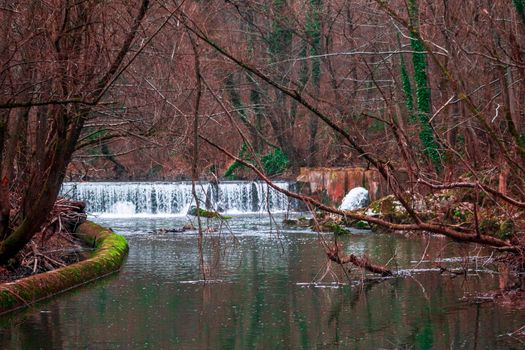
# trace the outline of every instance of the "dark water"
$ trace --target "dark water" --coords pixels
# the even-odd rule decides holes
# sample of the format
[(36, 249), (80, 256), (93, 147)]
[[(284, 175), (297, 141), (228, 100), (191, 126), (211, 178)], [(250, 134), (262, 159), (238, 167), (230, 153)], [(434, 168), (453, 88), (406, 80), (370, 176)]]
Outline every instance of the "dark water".
[[(244, 216), (234, 218), (229, 227), (207, 235), (205, 246), (209, 278), (215, 282), (202, 285), (196, 233), (161, 233), (158, 229), (179, 226), (187, 219), (169, 219), (107, 220), (102, 223), (127, 236), (131, 249), (125, 266), (119, 274), (70, 292), (26, 310), (0, 318), (0, 348), (17, 349), (317, 349), (521, 349), (524, 344), (507, 334), (525, 325), (525, 313), (489, 303), (477, 304), (460, 301), (472, 293), (497, 289), (498, 275), (480, 272), (467, 277), (452, 277), (434, 272), (417, 273), (410, 276), (361, 285), (349, 284), (341, 270), (334, 267), (318, 285), (312, 285), (325, 273), (326, 261), (317, 234), (303, 230), (276, 231), (267, 216)], [(366, 253), (377, 261), (386, 262), (395, 256), (391, 264), (401, 269), (416, 265), (425, 249), (432, 259), (485, 253), (472, 246), (461, 248), (444, 239), (421, 240), (362, 232), (340, 239), (347, 252)], [(355, 281), (364, 277), (357, 271), (350, 273), (350, 278)], [(436, 267), (423, 262), (417, 268)], [(460, 266), (461, 262), (454, 264), (445, 263), (447, 267)], [(348, 283), (341, 286), (331, 282)]]

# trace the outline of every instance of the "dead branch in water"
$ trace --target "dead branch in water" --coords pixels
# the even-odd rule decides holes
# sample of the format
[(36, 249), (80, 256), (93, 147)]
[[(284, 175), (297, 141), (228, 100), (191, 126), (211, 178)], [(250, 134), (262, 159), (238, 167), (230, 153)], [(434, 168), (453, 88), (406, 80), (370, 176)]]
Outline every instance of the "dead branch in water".
[(356, 266), (364, 269), (370, 272), (379, 274), (383, 276), (393, 276), (394, 274), (392, 271), (381, 265), (373, 263), (365, 256), (359, 257), (353, 254), (347, 255), (341, 252), (338, 246), (334, 244), (334, 246), (327, 248), (326, 252), (327, 256), (330, 260), (342, 265), (349, 263), (351, 263)]
[(355, 211), (347, 211), (335, 208), (324, 204), (308, 196), (303, 195), (283, 189), (276, 185), (256, 167), (252, 164), (234, 155), (233, 154), (202, 135), (199, 135), (200, 138), (226, 155), (254, 171), (257, 175), (271, 187), (289, 197), (294, 198), (311, 205), (321, 210), (356, 220), (366, 221), (391, 230), (412, 231), (420, 232), (425, 231), (437, 234), (441, 234), (453, 239), (464, 242), (472, 242), (494, 247), (505, 247), (508, 252), (519, 253), (518, 247), (514, 246), (509, 242), (489, 235), (477, 235), (475, 231), (471, 233), (459, 232), (452, 227), (447, 225), (421, 222), (417, 222), (410, 224), (397, 224), (375, 217)]

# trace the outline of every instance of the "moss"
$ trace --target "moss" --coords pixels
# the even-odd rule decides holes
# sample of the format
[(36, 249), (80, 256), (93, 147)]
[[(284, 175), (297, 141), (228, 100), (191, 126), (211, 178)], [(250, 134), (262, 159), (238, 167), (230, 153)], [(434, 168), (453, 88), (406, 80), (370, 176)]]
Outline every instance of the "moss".
[(63, 268), (25, 278), (12, 283), (0, 284), (0, 314), (31, 304), (59, 293), (73, 288), (109, 274), (118, 271), (128, 251), (128, 244), (124, 238), (100, 226), (90, 222), (87, 222), (80, 226), (78, 236), (91, 246), (96, 245), (95, 252), (91, 258)]
[(417, 0), (410, 0), (409, 5), (409, 14), (412, 30), (410, 43), (413, 50), (412, 59), (414, 71), (414, 79), (416, 86), (417, 113), (421, 126), (419, 137), (424, 148), (423, 151), (425, 155), (429, 157), (437, 171), (440, 172), (442, 168), (442, 162), (438, 145), (435, 139), (433, 128), (430, 124), (431, 100), (431, 91), (427, 73), (427, 64), (425, 48), (418, 36), (419, 24), (417, 20), (418, 16), (418, 7)]
[(314, 86), (318, 87), (320, 83), (321, 71), (321, 60), (318, 56), (321, 52), (321, 21), (320, 21), (322, 5), (320, 0), (310, 0), (308, 12), (306, 17), (305, 30), (311, 44), (310, 55), (312, 56), (311, 61), (311, 73)]
[[(408, 70), (403, 54), (400, 55), (401, 74), (402, 86), (403, 92), (405, 96), (405, 102), (409, 115), (409, 120), (412, 124), (416, 122), (413, 112), (414, 112), (414, 105), (412, 87)], [(398, 42), (401, 50), (401, 45), (400, 40), (398, 34)]]
[(351, 226), (357, 229), (370, 229), (370, 225), (365, 221), (360, 220), (352, 223)]
[(392, 214), (395, 212), (396, 208), (396, 201), (394, 196), (393, 195), (389, 195), (373, 202), (369, 205), (369, 208), (372, 209), (373, 213), (376, 214), (380, 214), (385, 215)]
[(340, 225), (336, 223), (330, 222), (323, 224), (323, 228), (327, 231), (331, 231), (332, 232), (336, 235), (344, 235), (349, 233), (349, 231), (347, 229)]
[(494, 236), (501, 239), (509, 239), (514, 233), (514, 225), (512, 221), (507, 219), (501, 220), (496, 217), (485, 217), (480, 221), (479, 226), (481, 233), (489, 235)]
[(504, 221), (500, 222), (499, 227), (495, 234), (496, 237), (503, 239), (509, 239), (514, 233), (514, 228), (515, 230), (514, 223), (510, 220), (502, 220)]
[[(225, 220), (227, 219), (231, 219), (233, 217), (229, 216), (224, 216), (219, 213), (214, 211), (210, 211), (200, 208), (199, 208), (198, 212), (200, 217), (211, 218), (217, 218)], [(192, 207), (188, 213), (188, 215), (197, 216), (197, 209), (196, 207)]]
[(410, 218), (407, 212), (397, 200), (393, 195), (390, 195), (379, 199), (375, 201), (370, 204), (367, 211), (374, 215), (389, 221), (396, 223), (405, 223), (410, 222)]
[(343, 226), (337, 223), (332, 221), (327, 221), (329, 222), (325, 222), (318, 225), (317, 224), (312, 226), (312, 230), (319, 232), (332, 232), (336, 235), (344, 235), (349, 233), (349, 231)]
[(268, 50), (272, 58), (272, 62), (282, 59), (288, 51), (292, 44), (293, 34), (292, 30), (287, 26), (285, 17), (284, 16), (287, 4), (285, 0), (273, 0), (272, 9), (276, 15), (271, 24), (271, 31), (267, 37), (268, 46)]

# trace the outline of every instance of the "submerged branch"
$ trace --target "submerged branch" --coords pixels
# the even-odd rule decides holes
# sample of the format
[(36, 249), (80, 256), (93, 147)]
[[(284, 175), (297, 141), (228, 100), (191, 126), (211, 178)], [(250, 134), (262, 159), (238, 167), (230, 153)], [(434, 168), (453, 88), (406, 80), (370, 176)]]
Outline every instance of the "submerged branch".
[(353, 254), (348, 255), (340, 253), (339, 249), (336, 245), (332, 247), (327, 249), (326, 254), (330, 260), (342, 265), (349, 263), (351, 263), (356, 266), (364, 269), (370, 272), (379, 274), (383, 276), (392, 276), (395, 274), (393, 272), (384, 266), (377, 264), (371, 262), (366, 256), (360, 257)]

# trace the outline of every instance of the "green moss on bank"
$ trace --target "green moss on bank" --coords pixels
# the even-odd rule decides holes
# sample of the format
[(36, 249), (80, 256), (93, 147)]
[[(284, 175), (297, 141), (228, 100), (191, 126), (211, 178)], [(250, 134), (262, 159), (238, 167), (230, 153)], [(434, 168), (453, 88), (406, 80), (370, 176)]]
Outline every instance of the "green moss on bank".
[(17, 281), (0, 285), (0, 314), (28, 305), (89, 282), (115, 272), (119, 270), (129, 249), (126, 240), (121, 236), (92, 222), (86, 222), (79, 227), (78, 236), (88, 245), (95, 248), (91, 257), (78, 263), (55, 270), (21, 279)]

